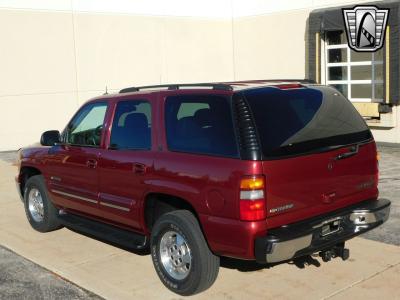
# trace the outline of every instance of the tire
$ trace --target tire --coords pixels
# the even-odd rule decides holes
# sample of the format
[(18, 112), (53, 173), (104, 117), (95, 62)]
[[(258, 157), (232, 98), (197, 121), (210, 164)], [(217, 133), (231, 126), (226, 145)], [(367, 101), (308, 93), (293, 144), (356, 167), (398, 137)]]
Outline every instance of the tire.
[[(40, 232), (48, 232), (56, 230), (62, 228), (62, 227), (58, 219), (58, 210), (52, 203), (48, 194), (47, 189), (45, 185), (44, 179), (42, 175), (36, 175), (29, 178), (25, 184), (24, 199), (24, 203), (26, 215), (31, 227)], [(35, 197), (36, 201), (32, 199)]]
[[(167, 288), (176, 293), (183, 296), (193, 295), (201, 292), (209, 288), (215, 281), (218, 275), (219, 269), (219, 257), (214, 255), (210, 250), (206, 242), (197, 220), (193, 214), (187, 210), (177, 210), (163, 215), (158, 219), (153, 228), (151, 235), (151, 251), (153, 263), (157, 273), (160, 279)], [(171, 251), (167, 250), (175, 247), (166, 246), (165, 241), (170, 241), (176, 238), (186, 242), (176, 249), (175, 255), (182, 252), (183, 267), (178, 269), (183, 270), (184, 274), (177, 274), (180, 272), (167, 271), (165, 262), (173, 266), (174, 261), (179, 263), (179, 258), (170, 259)], [(191, 256), (190, 265), (183, 263), (187, 261)], [(161, 255), (160, 248), (164, 250)], [(175, 241), (175, 246), (180, 243)], [(164, 261), (161, 259), (163, 254)], [(187, 252), (191, 254), (188, 257)]]

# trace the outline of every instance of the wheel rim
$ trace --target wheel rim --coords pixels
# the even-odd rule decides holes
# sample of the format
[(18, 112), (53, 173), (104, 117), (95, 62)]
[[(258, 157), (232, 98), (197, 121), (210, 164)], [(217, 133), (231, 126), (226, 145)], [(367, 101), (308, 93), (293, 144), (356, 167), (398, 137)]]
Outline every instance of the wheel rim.
[(160, 243), (160, 256), (162, 264), (164, 268), (171, 277), (177, 280), (182, 280), (186, 278), (190, 272), (192, 264), (192, 260), (191, 251), (189, 246), (186, 240), (178, 233), (174, 231), (167, 231), (162, 237)]
[(28, 207), (30, 214), (35, 222), (42, 222), (44, 218), (44, 209), (43, 200), (40, 192), (37, 188), (33, 188), (29, 190), (28, 199)]

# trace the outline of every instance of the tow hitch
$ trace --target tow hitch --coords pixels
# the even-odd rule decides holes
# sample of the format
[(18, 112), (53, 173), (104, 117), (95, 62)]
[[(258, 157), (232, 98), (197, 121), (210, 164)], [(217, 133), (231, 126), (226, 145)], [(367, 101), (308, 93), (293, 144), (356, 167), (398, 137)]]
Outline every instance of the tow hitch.
[(349, 257), (349, 253), (350, 255), (349, 249), (345, 248), (344, 245), (345, 247), (344, 243), (341, 243), (330, 249), (327, 249), (320, 252), (319, 255), (325, 263), (331, 260), (332, 258), (341, 257), (343, 261), (347, 260)]

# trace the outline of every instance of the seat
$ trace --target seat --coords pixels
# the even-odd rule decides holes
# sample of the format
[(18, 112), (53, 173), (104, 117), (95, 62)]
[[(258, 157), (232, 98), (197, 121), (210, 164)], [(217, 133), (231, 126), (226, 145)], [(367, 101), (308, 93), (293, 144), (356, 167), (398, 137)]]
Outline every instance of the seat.
[(148, 125), (148, 119), (144, 113), (132, 113), (126, 116), (124, 126), (120, 127), (117, 127), (115, 131), (113, 130), (111, 141), (111, 145), (115, 145), (118, 149), (146, 149), (150, 148), (151, 142), (151, 131)]
[(209, 140), (198, 123), (196, 121), (194, 117), (184, 117), (177, 121), (176, 130), (176, 137), (172, 139), (174, 144), (172, 146), (182, 150), (204, 150), (209, 149)]

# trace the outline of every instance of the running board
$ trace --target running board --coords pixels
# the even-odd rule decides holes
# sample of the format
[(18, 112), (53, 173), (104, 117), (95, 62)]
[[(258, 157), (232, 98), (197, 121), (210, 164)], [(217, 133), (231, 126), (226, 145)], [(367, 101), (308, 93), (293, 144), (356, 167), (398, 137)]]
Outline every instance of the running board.
[(146, 236), (130, 231), (119, 228), (115, 226), (110, 225), (100, 222), (68, 213), (60, 214), (58, 217), (62, 224), (68, 228), (93, 236), (101, 240), (110, 242), (111, 244), (115, 244), (121, 246), (130, 250), (138, 250), (145, 249), (148, 245)]

